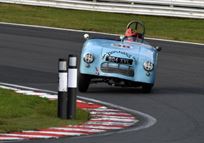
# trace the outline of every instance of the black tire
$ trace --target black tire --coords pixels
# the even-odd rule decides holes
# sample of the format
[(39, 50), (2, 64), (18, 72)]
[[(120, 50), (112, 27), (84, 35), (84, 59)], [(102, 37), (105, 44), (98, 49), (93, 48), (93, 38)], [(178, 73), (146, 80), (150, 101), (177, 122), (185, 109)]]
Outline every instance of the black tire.
[(145, 93), (150, 93), (152, 89), (153, 85), (151, 84), (144, 84), (146, 85), (142, 85), (142, 92)]
[(78, 88), (80, 92), (86, 92), (88, 89), (90, 82), (91, 79), (89, 75), (87, 75), (79, 73), (79, 75), (78, 80), (79, 78), (78, 84)]

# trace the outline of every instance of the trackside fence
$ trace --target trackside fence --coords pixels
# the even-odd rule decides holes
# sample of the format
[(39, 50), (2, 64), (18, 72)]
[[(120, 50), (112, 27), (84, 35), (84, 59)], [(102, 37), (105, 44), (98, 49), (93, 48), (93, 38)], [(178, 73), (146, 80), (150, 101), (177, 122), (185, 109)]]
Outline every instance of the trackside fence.
[(9, 3), (21, 4), (28, 5), (42, 6), (53, 7), (69, 9), (88, 10), (93, 11), (110, 12), (117, 13), (121, 13), (140, 14), (145, 15), (166, 16), (174, 17), (193, 18), (204, 19), (204, 0), (0, 0), (0, 2)]

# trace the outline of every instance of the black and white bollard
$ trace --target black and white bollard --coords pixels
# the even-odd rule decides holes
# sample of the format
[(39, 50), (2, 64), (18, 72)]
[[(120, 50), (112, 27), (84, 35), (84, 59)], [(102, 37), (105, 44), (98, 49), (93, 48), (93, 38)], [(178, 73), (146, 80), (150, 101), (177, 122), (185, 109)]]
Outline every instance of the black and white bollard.
[(77, 86), (77, 57), (72, 55), (69, 55), (68, 62), (68, 102), (67, 111), (68, 119), (75, 119), (76, 115), (76, 102)]
[(63, 119), (67, 119), (67, 61), (64, 59), (59, 59), (58, 71), (59, 73), (59, 79), (58, 94), (58, 117)]

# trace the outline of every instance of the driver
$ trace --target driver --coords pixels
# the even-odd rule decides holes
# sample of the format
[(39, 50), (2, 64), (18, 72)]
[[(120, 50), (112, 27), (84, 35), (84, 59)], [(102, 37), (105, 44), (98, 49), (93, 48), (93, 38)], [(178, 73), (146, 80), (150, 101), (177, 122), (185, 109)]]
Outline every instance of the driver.
[(134, 32), (133, 29), (129, 28), (128, 28), (125, 33), (125, 37), (127, 37), (127, 41), (136, 41), (137, 36), (138, 36), (137, 32)]

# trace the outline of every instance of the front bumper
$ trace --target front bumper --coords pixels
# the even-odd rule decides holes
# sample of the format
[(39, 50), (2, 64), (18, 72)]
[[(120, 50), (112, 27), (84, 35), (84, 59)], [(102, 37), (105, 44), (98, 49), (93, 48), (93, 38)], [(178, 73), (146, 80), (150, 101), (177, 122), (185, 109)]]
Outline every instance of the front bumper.
[(93, 63), (89, 66), (86, 65), (88, 64), (82, 61), (80, 65), (80, 73), (94, 76), (94, 78), (104, 78), (102, 77), (116, 78), (130, 81), (135, 82), (146, 83), (150, 84), (154, 84), (155, 80), (155, 68), (153, 71), (149, 72), (145, 71), (142, 63), (140, 65), (139, 63), (131, 65), (125, 65), (113, 63), (104, 62), (100, 63), (99, 62), (95, 63)]

